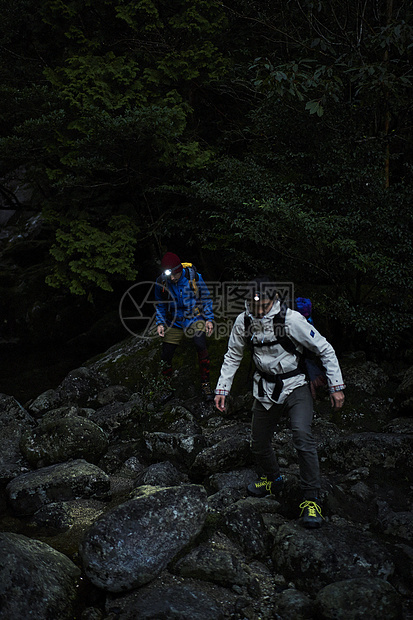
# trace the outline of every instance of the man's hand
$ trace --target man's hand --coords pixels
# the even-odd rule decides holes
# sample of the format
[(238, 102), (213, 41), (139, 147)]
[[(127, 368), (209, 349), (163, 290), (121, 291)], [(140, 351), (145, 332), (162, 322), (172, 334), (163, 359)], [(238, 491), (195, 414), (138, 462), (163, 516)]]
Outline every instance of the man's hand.
[(342, 408), (344, 401), (345, 396), (343, 391), (338, 391), (330, 394), (330, 400), (333, 408)]
[(159, 336), (163, 338), (165, 334), (165, 332), (164, 325), (160, 324), (157, 327), (157, 332)]
[(210, 321), (206, 321), (205, 325), (206, 331), (206, 335), (209, 336), (210, 336), (213, 330), (213, 323)]
[(217, 394), (214, 399), (215, 404), (217, 409), (222, 412), (225, 411), (225, 402), (226, 396), (224, 395), (219, 395)]

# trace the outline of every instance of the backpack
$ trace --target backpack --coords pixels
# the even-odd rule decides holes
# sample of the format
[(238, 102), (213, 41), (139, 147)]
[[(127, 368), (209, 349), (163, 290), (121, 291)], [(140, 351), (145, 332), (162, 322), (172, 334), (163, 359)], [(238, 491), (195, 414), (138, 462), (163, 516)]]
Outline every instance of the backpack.
[(188, 262), (189, 263), (180, 263), (182, 264), (185, 276), (190, 283), (191, 288), (198, 300), (200, 296), (197, 283), (199, 279), (199, 275), (196, 268), (193, 264)]
[[(197, 283), (199, 280), (199, 275), (194, 264), (192, 263), (184, 262), (180, 264), (182, 264), (183, 268), (183, 272), (185, 276), (188, 280), (190, 284), (191, 289), (194, 293), (198, 300), (200, 297), (199, 289)], [(166, 301), (169, 297), (169, 295), (167, 283), (168, 282), (167, 277), (162, 273), (157, 279), (158, 284), (162, 285), (161, 294)]]
[[(249, 347), (253, 354), (254, 347), (269, 346), (279, 344), (289, 353), (296, 356), (297, 360), (297, 365), (296, 369), (289, 372), (274, 376), (264, 373), (257, 368), (257, 372), (265, 379), (270, 382), (275, 383), (273, 396), (277, 401), (282, 389), (282, 380), (300, 374), (304, 374), (309, 382), (311, 391), (313, 398), (316, 397), (316, 388), (326, 384), (327, 381), (324, 369), (320, 368), (311, 352), (304, 347), (302, 353), (298, 351), (295, 345), (285, 332), (285, 319), (288, 306), (283, 300), (280, 305), (280, 312), (273, 319), (273, 326), (276, 339), (268, 343), (262, 344), (253, 342), (251, 330), (252, 324), (251, 317), (244, 312), (244, 336), (245, 342)], [(295, 309), (299, 312), (313, 325), (313, 321), (311, 316), (312, 306), (311, 299), (299, 297), (294, 302)], [(258, 387), (260, 396), (263, 396), (262, 379)]]
[(294, 308), (299, 312), (306, 318), (309, 323), (313, 324), (313, 320), (311, 316), (312, 310), (312, 303), (310, 299), (302, 297), (296, 297), (294, 304)]

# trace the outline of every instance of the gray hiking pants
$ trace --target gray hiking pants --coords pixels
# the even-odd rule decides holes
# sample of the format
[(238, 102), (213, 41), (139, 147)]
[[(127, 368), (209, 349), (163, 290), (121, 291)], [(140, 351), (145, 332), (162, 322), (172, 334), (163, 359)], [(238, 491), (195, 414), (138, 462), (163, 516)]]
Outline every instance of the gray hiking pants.
[(271, 443), (277, 425), (283, 416), (289, 416), (293, 444), (297, 452), (300, 472), (300, 480), (304, 499), (311, 499), (319, 496), (320, 488), (320, 479), (319, 464), (315, 441), (312, 434), (311, 426), (313, 418), (313, 402), (308, 385), (304, 385), (295, 389), (281, 405), (274, 404), (270, 409), (266, 409), (259, 401), (255, 400), (252, 408), (251, 449), (258, 465), (270, 480), (276, 478), (280, 475), (280, 468)]

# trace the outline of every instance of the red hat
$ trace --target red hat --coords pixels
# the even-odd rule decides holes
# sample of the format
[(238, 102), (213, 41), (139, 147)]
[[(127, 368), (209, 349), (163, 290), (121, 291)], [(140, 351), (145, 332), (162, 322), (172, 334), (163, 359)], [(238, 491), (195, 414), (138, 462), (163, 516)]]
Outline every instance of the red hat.
[(169, 269), (175, 273), (181, 272), (183, 269), (181, 262), (178, 256), (171, 252), (167, 252), (163, 257), (161, 263), (161, 267), (162, 271)]

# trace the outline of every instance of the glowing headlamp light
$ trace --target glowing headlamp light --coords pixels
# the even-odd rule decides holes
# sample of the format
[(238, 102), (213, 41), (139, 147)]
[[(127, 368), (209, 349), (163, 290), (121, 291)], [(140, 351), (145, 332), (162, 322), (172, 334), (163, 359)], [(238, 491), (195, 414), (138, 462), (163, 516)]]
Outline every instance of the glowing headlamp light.
[(258, 302), (260, 301), (260, 297), (258, 293), (255, 293), (253, 299), (254, 302)]
[(178, 264), (178, 265), (172, 268), (168, 268), (163, 272), (165, 276), (169, 278), (172, 275), (177, 273), (181, 270), (182, 270), (181, 264)]

